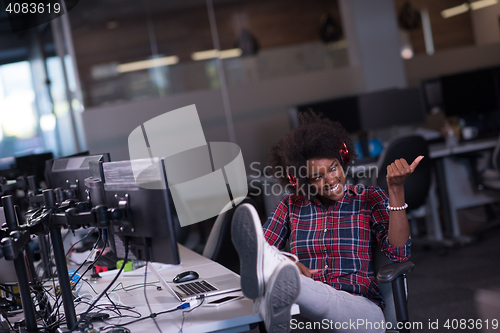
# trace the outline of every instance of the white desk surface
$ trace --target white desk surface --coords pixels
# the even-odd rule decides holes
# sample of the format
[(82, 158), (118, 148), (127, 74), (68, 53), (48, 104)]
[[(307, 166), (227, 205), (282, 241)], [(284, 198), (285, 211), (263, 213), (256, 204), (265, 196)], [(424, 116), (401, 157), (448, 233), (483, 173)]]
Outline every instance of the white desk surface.
[(433, 144), (429, 146), (429, 150), (430, 158), (437, 158), (444, 157), (457, 154), (481, 150), (494, 148), (497, 144), (499, 138), (487, 138), (489, 139), (474, 140), (467, 142), (462, 142), (453, 147), (446, 147), (446, 143)]
[[(186, 314), (182, 332), (191, 333), (209, 332), (223, 330), (227, 332), (242, 332), (250, 330), (250, 324), (260, 322), (260, 315), (253, 312), (253, 301), (244, 297), (242, 300), (236, 301), (217, 307), (208, 307), (204, 305)], [(189, 270), (193, 270), (199, 273), (200, 278), (208, 278), (214, 276), (231, 273), (237, 275), (226, 268), (180, 245), (179, 246), (181, 265), (173, 265), (160, 270), (160, 274), (168, 281), (172, 281), (173, 277), (179, 273)], [(146, 290), (152, 313), (156, 313), (176, 307), (181, 304), (164, 288), (160, 291), (150, 285)], [(119, 296), (121, 303), (128, 306), (134, 306), (136, 311), (140, 312), (142, 316), (149, 316), (150, 313), (144, 297), (144, 288), (139, 288), (128, 292), (118, 290), (111, 294), (113, 301)], [(180, 331), (182, 319), (182, 312), (191, 308), (170, 313), (158, 315), (156, 320), (163, 333)], [(127, 326), (133, 332), (159, 332), (152, 319), (147, 319)], [(120, 282), (125, 286), (141, 283), (144, 283), (144, 275), (140, 276), (128, 273), (124, 276), (120, 276), (115, 285)], [(114, 275), (101, 278), (98, 282), (92, 283), (93, 288), (99, 293), (110, 283)], [(132, 318), (114, 319), (113, 323), (128, 323)], [(88, 292), (95, 295), (88, 285), (84, 283), (81, 292)], [(153, 274), (148, 271), (147, 282), (153, 282), (157, 281)], [(85, 306), (75, 304), (78, 314), (84, 312)], [(299, 313), (299, 307), (295, 304), (292, 308), (293, 315)], [(102, 327), (107, 324), (101, 322), (95, 322), (94, 327)], [(241, 291), (225, 294), (226, 295), (242, 295)], [(103, 296), (102, 301), (110, 303)], [(129, 312), (122, 310), (123, 314)], [(222, 297), (222, 295), (213, 297)]]

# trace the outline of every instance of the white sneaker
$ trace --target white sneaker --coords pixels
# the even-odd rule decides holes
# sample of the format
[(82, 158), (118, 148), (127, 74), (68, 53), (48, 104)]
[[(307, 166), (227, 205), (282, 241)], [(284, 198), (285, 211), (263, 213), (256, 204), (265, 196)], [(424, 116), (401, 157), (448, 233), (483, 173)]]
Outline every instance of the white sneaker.
[(264, 296), (256, 301), (256, 305), (263, 320), (268, 333), (286, 333), (290, 331), (291, 307), (297, 298), (300, 292), (300, 283), (297, 265), (290, 261), (282, 261), (275, 270), (269, 281), (266, 284), (266, 288)]
[(233, 216), (231, 233), (233, 243), (238, 253), (240, 261), (240, 271), (242, 292), (247, 298), (256, 299), (264, 295), (264, 286), (270, 279), (276, 268), (281, 262), (292, 262), (291, 259), (297, 262), (297, 257), (291, 254), (285, 254), (281, 252), (276, 248), (268, 244), (263, 235), (261, 222), (256, 210), (251, 204), (243, 204), (237, 208)]

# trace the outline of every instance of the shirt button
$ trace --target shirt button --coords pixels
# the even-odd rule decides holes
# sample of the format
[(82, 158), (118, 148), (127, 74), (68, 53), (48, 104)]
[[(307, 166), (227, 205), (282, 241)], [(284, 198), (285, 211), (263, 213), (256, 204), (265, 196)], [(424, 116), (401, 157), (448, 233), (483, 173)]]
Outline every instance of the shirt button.
[(326, 249), (328, 248), (324, 247), (324, 251), (328, 250)]
[(325, 265), (325, 269), (328, 268), (328, 265)]
[(325, 227), (324, 232), (327, 232), (327, 229)]

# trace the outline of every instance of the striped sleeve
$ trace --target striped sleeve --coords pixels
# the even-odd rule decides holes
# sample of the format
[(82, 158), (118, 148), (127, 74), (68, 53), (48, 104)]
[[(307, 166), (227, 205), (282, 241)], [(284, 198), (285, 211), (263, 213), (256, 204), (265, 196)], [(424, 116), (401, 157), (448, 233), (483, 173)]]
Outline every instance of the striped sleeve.
[(408, 260), (410, 256), (411, 242), (411, 235), (406, 244), (402, 246), (394, 246), (390, 244), (388, 239), (389, 217), (389, 211), (387, 207), (389, 204), (389, 199), (386, 193), (380, 187), (374, 188), (372, 195), (373, 205), (371, 211), (371, 217), (372, 229), (381, 249), (385, 254), (389, 260), (396, 262), (403, 262)]

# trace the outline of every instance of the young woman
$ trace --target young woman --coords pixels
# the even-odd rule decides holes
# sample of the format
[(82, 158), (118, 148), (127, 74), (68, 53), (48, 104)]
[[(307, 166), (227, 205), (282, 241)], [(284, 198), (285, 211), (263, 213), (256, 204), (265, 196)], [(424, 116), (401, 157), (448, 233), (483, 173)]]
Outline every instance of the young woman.
[[(410, 233), (405, 211), (404, 181), (415, 169), (424, 156), (419, 156), (410, 165), (403, 159), (395, 160), (387, 169), (388, 194), (378, 187), (347, 186), (344, 171), (347, 163), (356, 157), (353, 144), (344, 128), (339, 124), (320, 117), (313, 113), (302, 114), (301, 124), (270, 150), (270, 162), (280, 183), (288, 189), (293, 189), (280, 202), (263, 227), (253, 206), (243, 204), (235, 213), (232, 231), (233, 242), (240, 257), (242, 290), (246, 297), (256, 300), (255, 305), (263, 318), (268, 332), (288, 332), (290, 328), (311, 327), (324, 331), (379, 331), (372, 327), (381, 327), (384, 317), (382, 312), (384, 302), (375, 278), (372, 257), (374, 242), (378, 243), (388, 258), (394, 261), (406, 261), (410, 255)], [(310, 323), (290, 321), (290, 307), (295, 302), (300, 306), (300, 316)], [(291, 255), (280, 252), (289, 240)], [(363, 320), (364, 326), (358, 326), (359, 320)]]

